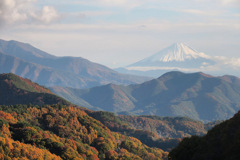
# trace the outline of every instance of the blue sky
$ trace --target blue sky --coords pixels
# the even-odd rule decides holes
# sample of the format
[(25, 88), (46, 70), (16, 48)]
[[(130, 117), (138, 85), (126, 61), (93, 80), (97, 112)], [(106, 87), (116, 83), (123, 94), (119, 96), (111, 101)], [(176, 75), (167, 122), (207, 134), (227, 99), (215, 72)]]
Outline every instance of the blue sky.
[(77, 56), (112, 67), (118, 67), (128, 65), (153, 54), (170, 45), (176, 42), (182, 42), (186, 43), (194, 49), (212, 56), (240, 57), (240, 0), (167, 0), (169, 1), (161, 0), (50, 0), (1, 0), (0, 5), (0, 39), (13, 40), (29, 43), (43, 50), (55, 55), (62, 56)]

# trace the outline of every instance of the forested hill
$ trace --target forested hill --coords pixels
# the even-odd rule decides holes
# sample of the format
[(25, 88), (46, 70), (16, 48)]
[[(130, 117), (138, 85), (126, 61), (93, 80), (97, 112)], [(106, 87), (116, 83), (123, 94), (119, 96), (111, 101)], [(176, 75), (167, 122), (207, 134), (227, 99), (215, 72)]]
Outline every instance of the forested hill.
[(22, 78), (14, 74), (10, 73), (5, 73), (7, 74), (0, 74), (0, 105), (4, 105), (25, 104), (34, 104), (38, 105), (51, 104), (69, 104), (71, 103), (67, 101), (62, 98), (57, 96), (54, 94), (48, 89), (38, 85), (27, 79)]
[(0, 104), (5, 104), (0, 106), (0, 159), (12, 159), (16, 158), (35, 159), (39, 158), (42, 159), (68, 159), (138, 159), (166, 159), (167, 153), (160, 149), (156, 148), (150, 148), (137, 139), (118, 133), (111, 132), (104, 124), (89, 116), (80, 108), (73, 106), (65, 100), (53, 94), (50, 90), (28, 80), (10, 73), (11, 74), (1, 74), (0, 77)]
[(71, 160), (91, 160), (106, 159), (113, 160), (117, 159), (154, 160), (158, 160), (167, 159), (167, 152), (162, 151), (161, 149), (151, 148), (141, 143), (138, 139), (120, 134), (115, 132), (111, 132), (108, 128), (98, 121), (88, 115), (83, 111), (74, 107), (68, 107), (61, 105), (48, 105), (40, 107), (36, 106), (20, 105), (14, 106), (0, 106), (0, 159), (12, 159), (16, 158), (27, 159), (47, 159), (54, 160), (58, 159)]
[(84, 111), (90, 116), (98, 120), (106, 126), (112, 131), (120, 133), (137, 138), (143, 143), (151, 147), (155, 147), (160, 148), (166, 151), (169, 151), (178, 145), (182, 138), (187, 137), (194, 135), (202, 136), (206, 134), (209, 129), (216, 125), (220, 123), (220, 121), (211, 122), (204, 124), (203, 122), (184, 117), (170, 117), (148, 116), (144, 116), (122, 115), (115, 115), (114, 113), (103, 111), (93, 111), (88, 109)]
[(170, 152), (170, 157), (171, 155), (172, 160), (223, 160), (235, 160), (240, 159), (240, 125), (240, 112), (236, 113), (234, 117), (216, 126), (208, 132), (206, 136), (201, 137), (193, 136), (194, 137), (184, 139), (179, 145), (179, 146)]

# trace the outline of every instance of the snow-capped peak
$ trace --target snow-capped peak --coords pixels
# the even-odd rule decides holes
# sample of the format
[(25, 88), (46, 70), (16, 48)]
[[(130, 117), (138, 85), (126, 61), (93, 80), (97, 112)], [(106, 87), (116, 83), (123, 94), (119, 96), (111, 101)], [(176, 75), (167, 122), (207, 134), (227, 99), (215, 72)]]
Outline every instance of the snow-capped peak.
[(135, 63), (128, 66), (126, 68), (130, 70), (159, 70), (160, 68), (165, 70), (168, 69), (168, 71), (171, 67), (173, 69), (182, 70), (183, 68), (188, 69), (196, 69), (200, 70), (205, 67), (211, 65), (215, 64), (211, 57), (203, 53), (198, 52), (195, 50), (187, 46), (186, 44), (182, 43), (176, 43), (172, 45), (153, 55)]
[(203, 58), (209, 58), (209, 56), (208, 56), (203, 53), (198, 52), (195, 50), (189, 47), (183, 43), (176, 43), (172, 45), (157, 53), (152, 56), (145, 59), (142, 61), (150, 61), (154, 62), (159, 61), (163, 62), (180, 61), (178, 62), (192, 59)]

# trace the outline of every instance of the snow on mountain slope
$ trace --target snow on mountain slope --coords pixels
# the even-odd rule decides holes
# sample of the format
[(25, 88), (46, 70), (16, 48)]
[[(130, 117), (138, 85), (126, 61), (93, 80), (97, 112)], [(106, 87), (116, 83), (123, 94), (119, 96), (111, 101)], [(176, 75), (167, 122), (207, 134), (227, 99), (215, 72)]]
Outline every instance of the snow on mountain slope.
[[(176, 43), (172, 45), (155, 54), (140, 61), (130, 65), (127, 67), (140, 66), (157, 66), (160, 64), (162, 67), (163, 63), (168, 64), (166, 63), (171, 63), (172, 67), (175, 64), (170, 62), (179, 62), (184, 63), (184, 62), (193, 60), (194, 61), (201, 61), (203, 65), (210, 62), (210, 56), (207, 55), (203, 53), (198, 52), (195, 50), (182, 43)], [(205, 63), (203, 62), (206, 61)]]
[(163, 62), (178, 61), (183, 61), (192, 59), (203, 58), (210, 58), (210, 57), (203, 53), (200, 53), (189, 47), (183, 43), (177, 43), (159, 52), (148, 58), (144, 59), (144, 61), (159, 61)]
[(141, 71), (162, 70), (166, 70), (167, 73), (167, 71), (176, 70), (188, 72), (188, 71), (193, 72), (197, 71), (201, 71), (202, 68), (215, 64), (215, 60), (214, 62), (211, 57), (203, 53), (199, 52), (195, 50), (183, 43), (176, 43), (172, 45), (153, 55), (135, 63), (125, 67), (125, 69), (134, 71)]
[(194, 72), (205, 72), (209, 74), (218, 75), (222, 75), (230, 72), (234, 75), (238, 75), (235, 73), (240, 73), (232, 69), (231, 65), (226, 64), (225, 57), (222, 61), (218, 56), (211, 56), (204, 54), (206, 53), (199, 52), (193, 49), (184, 43), (176, 43), (144, 59), (129, 65), (128, 66), (115, 69), (117, 71), (121, 73), (133, 74), (137, 75), (154, 77), (158, 77), (163, 74), (170, 71), (179, 71), (191, 73)]

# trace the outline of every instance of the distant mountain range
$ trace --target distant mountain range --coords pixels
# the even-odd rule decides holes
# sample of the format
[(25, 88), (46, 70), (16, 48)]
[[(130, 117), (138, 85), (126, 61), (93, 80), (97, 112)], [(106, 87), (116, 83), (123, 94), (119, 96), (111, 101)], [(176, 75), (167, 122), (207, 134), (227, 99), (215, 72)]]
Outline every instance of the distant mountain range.
[(130, 85), (126, 86), (110, 84), (102, 86), (90, 88), (91, 89), (76, 89), (60, 87), (55, 87), (51, 88), (52, 92), (76, 104), (94, 109), (104, 110), (121, 114), (150, 115), (167, 116), (186, 116), (198, 120), (211, 121), (228, 119), (240, 109), (240, 79), (233, 76), (226, 76), (216, 77), (199, 72), (186, 74), (181, 72), (168, 72), (160, 77), (140, 84)]
[(0, 74), (0, 105), (6, 105), (25, 104), (40, 105), (51, 104), (55, 104), (70, 105), (71, 103), (67, 101), (62, 98), (57, 96), (54, 94), (48, 89), (38, 85), (38, 84), (34, 83), (27, 79), (25, 79), (11, 73), (7, 74)]
[(18, 75), (22, 77), (27, 78), (42, 85), (49, 86), (63, 86), (77, 88), (86, 88), (106, 84), (110, 83), (121, 84), (129, 84), (140, 83), (150, 79), (151, 78), (146, 77), (134, 76), (125, 74), (121, 74), (111, 69), (99, 64), (91, 62), (85, 59), (78, 57), (58, 57), (51, 55), (32, 46), (31, 45), (15, 41), (8, 41), (0, 40), (0, 73), (8, 73), (10, 72)]
[(225, 57), (213, 56), (206, 55), (205, 53), (199, 52), (193, 49), (184, 43), (176, 43), (158, 52), (151, 56), (122, 68), (118, 68), (115, 70), (124, 73), (139, 75), (142, 75), (154, 77), (158, 77), (163, 74), (170, 71), (194, 72), (202, 72), (210, 74), (219, 75), (223, 75), (227, 73), (229, 74), (240, 75), (239, 67), (234, 66), (237, 61), (235, 62), (231, 59)]

